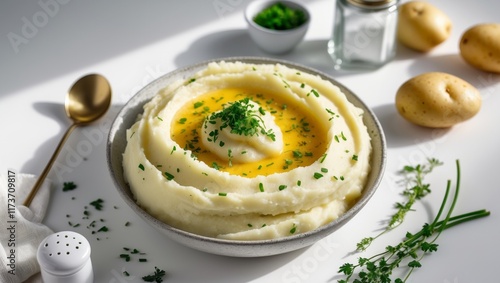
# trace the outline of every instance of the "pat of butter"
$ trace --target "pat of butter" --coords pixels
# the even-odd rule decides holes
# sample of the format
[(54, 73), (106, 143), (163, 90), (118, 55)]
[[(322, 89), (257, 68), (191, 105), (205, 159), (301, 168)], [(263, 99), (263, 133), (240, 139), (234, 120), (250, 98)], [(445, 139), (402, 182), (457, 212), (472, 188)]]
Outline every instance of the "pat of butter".
[[(280, 155), (283, 150), (283, 136), (280, 127), (274, 122), (274, 116), (267, 112), (262, 113), (258, 110), (260, 106), (253, 101), (249, 101), (248, 104), (252, 117), (256, 119), (266, 133), (261, 133), (261, 129), (257, 129), (256, 135), (246, 135), (232, 132), (231, 126), (223, 127), (223, 123), (219, 117), (211, 123), (207, 119), (204, 123), (201, 135), (203, 145), (209, 150), (215, 154), (220, 158), (224, 160), (239, 163), (244, 163), (255, 162), (263, 159)], [(272, 133), (272, 137), (266, 134), (267, 133)]]

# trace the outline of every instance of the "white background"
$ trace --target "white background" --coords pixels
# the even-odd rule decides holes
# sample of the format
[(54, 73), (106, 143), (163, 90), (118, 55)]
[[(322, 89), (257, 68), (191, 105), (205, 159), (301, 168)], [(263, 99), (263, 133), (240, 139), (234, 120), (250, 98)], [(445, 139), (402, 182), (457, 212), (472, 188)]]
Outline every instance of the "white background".
[[(101, 73), (108, 78), (113, 88), (113, 107), (107, 116), (94, 125), (73, 132), (49, 177), (54, 183), (49, 211), (44, 222), (55, 231), (73, 230), (86, 236), (92, 244), (92, 259), (97, 282), (141, 282), (139, 277), (150, 273), (156, 265), (168, 273), (165, 282), (336, 282), (338, 267), (345, 262), (353, 262), (360, 254), (351, 254), (357, 241), (366, 236), (374, 235), (393, 211), (393, 203), (401, 199), (395, 173), (405, 165), (421, 163), (428, 157), (436, 157), (445, 163), (427, 178), (433, 192), (416, 206), (416, 212), (411, 212), (404, 225), (378, 241), (363, 257), (381, 251), (386, 244), (394, 244), (408, 231), (417, 232), (423, 223), (431, 220), (439, 205), (447, 180), (455, 178), (455, 160), (459, 159), (462, 166), (462, 191), (455, 210), (457, 214), (483, 208), (491, 210), (492, 216), (447, 230), (438, 241), (440, 245), (438, 252), (423, 259), (423, 268), (414, 273), (410, 282), (466, 283), (481, 282), (496, 282), (500, 238), (498, 201), (500, 197), (500, 188), (498, 184), (500, 148), (500, 93), (500, 76), (479, 71), (466, 64), (459, 55), (458, 42), (461, 34), (471, 25), (487, 22), (500, 22), (500, 1), (429, 1), (446, 13), (453, 21), (453, 32), (448, 40), (427, 54), (416, 53), (400, 46), (396, 58), (389, 64), (375, 71), (345, 73), (334, 71), (325, 47), (332, 30), (334, 1), (312, 0), (304, 1), (312, 15), (312, 21), (305, 39), (292, 53), (280, 56), (269, 55), (259, 50), (248, 36), (242, 11), (249, 1), (237, 0), (185, 1), (148, 1), (114, 0), (104, 1), (54, 0), (24, 1), (2, 1), (0, 7), (0, 172), (5, 173), (8, 168), (24, 173), (40, 173), (70, 122), (64, 113), (64, 96), (75, 79), (88, 73)], [(365, 208), (348, 224), (322, 241), (308, 248), (282, 255), (264, 258), (230, 258), (202, 253), (180, 245), (166, 238), (142, 221), (123, 203), (113, 185), (106, 166), (105, 143), (108, 127), (117, 111), (138, 90), (155, 78), (176, 69), (204, 60), (230, 56), (267, 56), (298, 62), (330, 74), (360, 97), (372, 108), (382, 124), (387, 138), (388, 156), (386, 173), (379, 189)], [(482, 92), (483, 107), (473, 119), (447, 130), (434, 130), (417, 127), (403, 120), (397, 113), (394, 106), (395, 93), (402, 83), (415, 75), (431, 71), (442, 71), (461, 77), (477, 87)], [(111, 231), (93, 236), (82, 219), (84, 206), (98, 198), (105, 200), (105, 210), (93, 213), (91, 219), (103, 219)], [(119, 258), (123, 247), (136, 248), (146, 253), (147, 263), (139, 263), (135, 257), (128, 263)], [(74, 181), (79, 187), (73, 192), (62, 192), (62, 182)], [(71, 228), (67, 222), (81, 223), (81, 227)], [(121, 276), (124, 269), (132, 275), (128, 278)]]

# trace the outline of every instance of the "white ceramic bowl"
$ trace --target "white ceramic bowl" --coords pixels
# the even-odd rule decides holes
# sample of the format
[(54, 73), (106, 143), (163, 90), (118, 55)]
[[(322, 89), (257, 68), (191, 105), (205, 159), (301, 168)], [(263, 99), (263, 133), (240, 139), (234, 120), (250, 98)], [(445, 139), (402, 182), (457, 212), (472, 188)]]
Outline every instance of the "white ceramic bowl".
[(288, 252), (309, 246), (335, 231), (356, 215), (372, 196), (379, 184), (384, 171), (386, 160), (386, 144), (384, 135), (381, 127), (373, 112), (352, 92), (327, 75), (307, 67), (286, 61), (262, 58), (243, 57), (225, 58), (211, 61), (221, 61), (232, 62), (237, 61), (254, 64), (274, 64), (279, 63), (295, 69), (317, 75), (326, 80), (330, 81), (341, 89), (351, 103), (364, 110), (363, 120), (370, 134), (373, 151), (371, 158), (371, 164), (372, 168), (360, 199), (344, 214), (335, 220), (312, 231), (283, 238), (268, 240), (244, 241), (217, 239), (190, 233), (173, 227), (157, 219), (149, 214), (136, 203), (128, 185), (123, 177), (122, 156), (126, 146), (126, 130), (131, 127), (136, 120), (138, 115), (143, 112), (143, 105), (170, 83), (177, 80), (190, 78), (193, 74), (206, 67), (209, 61), (186, 67), (167, 74), (157, 79), (138, 92), (119, 112), (111, 127), (107, 142), (107, 162), (113, 180), (119, 193), (127, 204), (145, 221), (173, 240), (192, 248), (210, 253), (229, 256), (246, 257), (254, 257), (274, 255)]
[[(257, 0), (252, 2), (246, 7), (245, 14), (245, 18), (248, 24), (248, 29), (250, 36), (257, 45), (263, 50), (269, 53), (277, 54), (284, 53), (291, 51), (296, 45), (302, 41), (308, 29), (310, 21), (310, 14), (305, 6), (295, 1), (281, 0), (283, 1), (275, 0)], [(306, 22), (296, 28), (288, 30), (273, 30), (265, 28), (255, 23), (253, 19), (258, 13), (277, 2), (280, 2), (293, 9), (303, 11), (306, 17)]]

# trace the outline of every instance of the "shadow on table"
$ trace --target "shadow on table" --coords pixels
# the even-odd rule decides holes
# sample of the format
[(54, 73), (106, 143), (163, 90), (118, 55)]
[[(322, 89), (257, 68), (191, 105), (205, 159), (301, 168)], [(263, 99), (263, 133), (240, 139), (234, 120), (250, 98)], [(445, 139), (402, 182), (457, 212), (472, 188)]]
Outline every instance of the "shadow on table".
[[(33, 108), (41, 115), (49, 118), (55, 122), (61, 127), (57, 135), (45, 141), (41, 141), (39, 146), (31, 160), (26, 161), (24, 165), (19, 170), (23, 173), (30, 173), (39, 175), (45, 167), (45, 163), (48, 162), (52, 154), (55, 150), (66, 129), (71, 125), (71, 120), (66, 116), (63, 103), (41, 102), (34, 103)], [(36, 123), (32, 123), (33, 127), (37, 127)]]
[[(280, 255), (252, 258), (228, 257), (204, 253), (172, 242), (168, 247), (170, 253), (168, 267), (175, 282), (229, 282), (233, 283), (244, 282), (252, 282), (269, 274), (285, 268), (285, 266), (299, 257), (309, 249), (305, 248)], [(287, 273), (287, 270), (283, 270), (284, 277)], [(170, 260), (173, 256), (177, 259), (174, 261)]]
[[(72, 172), (86, 160), (99, 157), (104, 149), (110, 126), (116, 115), (123, 105), (112, 105), (104, 117), (86, 126), (80, 126), (73, 130), (58, 156), (48, 176), (52, 181), (60, 183), (65, 180), (64, 175)], [(42, 172), (55, 150), (65, 132), (70, 126), (72, 121), (66, 116), (63, 103), (39, 102), (33, 104), (33, 108), (40, 114), (49, 118), (56, 122), (60, 127), (59, 132), (53, 137), (44, 141), (38, 141), (40, 144), (31, 159), (26, 161), (19, 169), (21, 173), (30, 173), (38, 175)], [(35, 122), (32, 127), (37, 127)], [(102, 167), (105, 169), (105, 163)]]
[(395, 148), (413, 146), (429, 141), (438, 139), (447, 133), (451, 129), (435, 129), (427, 128), (415, 125), (407, 121), (400, 116), (393, 104), (386, 104), (377, 106), (372, 109), (383, 128), (387, 143), (387, 148)]
[(334, 70), (332, 60), (327, 51), (327, 40), (307, 40), (302, 42), (294, 49), (290, 52), (285, 54), (272, 54), (262, 51), (253, 41), (250, 37), (246, 29), (235, 29), (210, 34), (200, 38), (196, 41), (186, 50), (175, 58), (175, 63), (178, 68), (208, 60), (230, 57), (250, 56), (253, 57), (265, 57), (289, 61), (310, 67), (335, 77), (339, 77), (348, 74), (347, 72), (341, 72)]
[(479, 70), (466, 63), (459, 53), (444, 54), (436, 55), (414, 51), (402, 46), (398, 46), (398, 51), (395, 60), (400, 61), (410, 60), (411, 62), (408, 68), (408, 78), (416, 76), (426, 72), (442, 72), (454, 75), (470, 83), (480, 90), (497, 85), (500, 81), (500, 77), (496, 74)]

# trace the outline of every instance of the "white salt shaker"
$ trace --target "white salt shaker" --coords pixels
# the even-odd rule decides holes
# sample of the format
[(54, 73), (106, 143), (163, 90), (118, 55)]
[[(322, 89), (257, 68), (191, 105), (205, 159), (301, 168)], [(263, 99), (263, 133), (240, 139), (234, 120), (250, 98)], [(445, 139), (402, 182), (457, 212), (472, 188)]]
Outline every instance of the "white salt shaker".
[(88, 241), (85, 237), (78, 233), (70, 231), (63, 231), (50, 235), (42, 241), (38, 248), (37, 255), (37, 259), (40, 265), (42, 278), (45, 283), (93, 283), (93, 271), (90, 257), (91, 251), (90, 245)]

